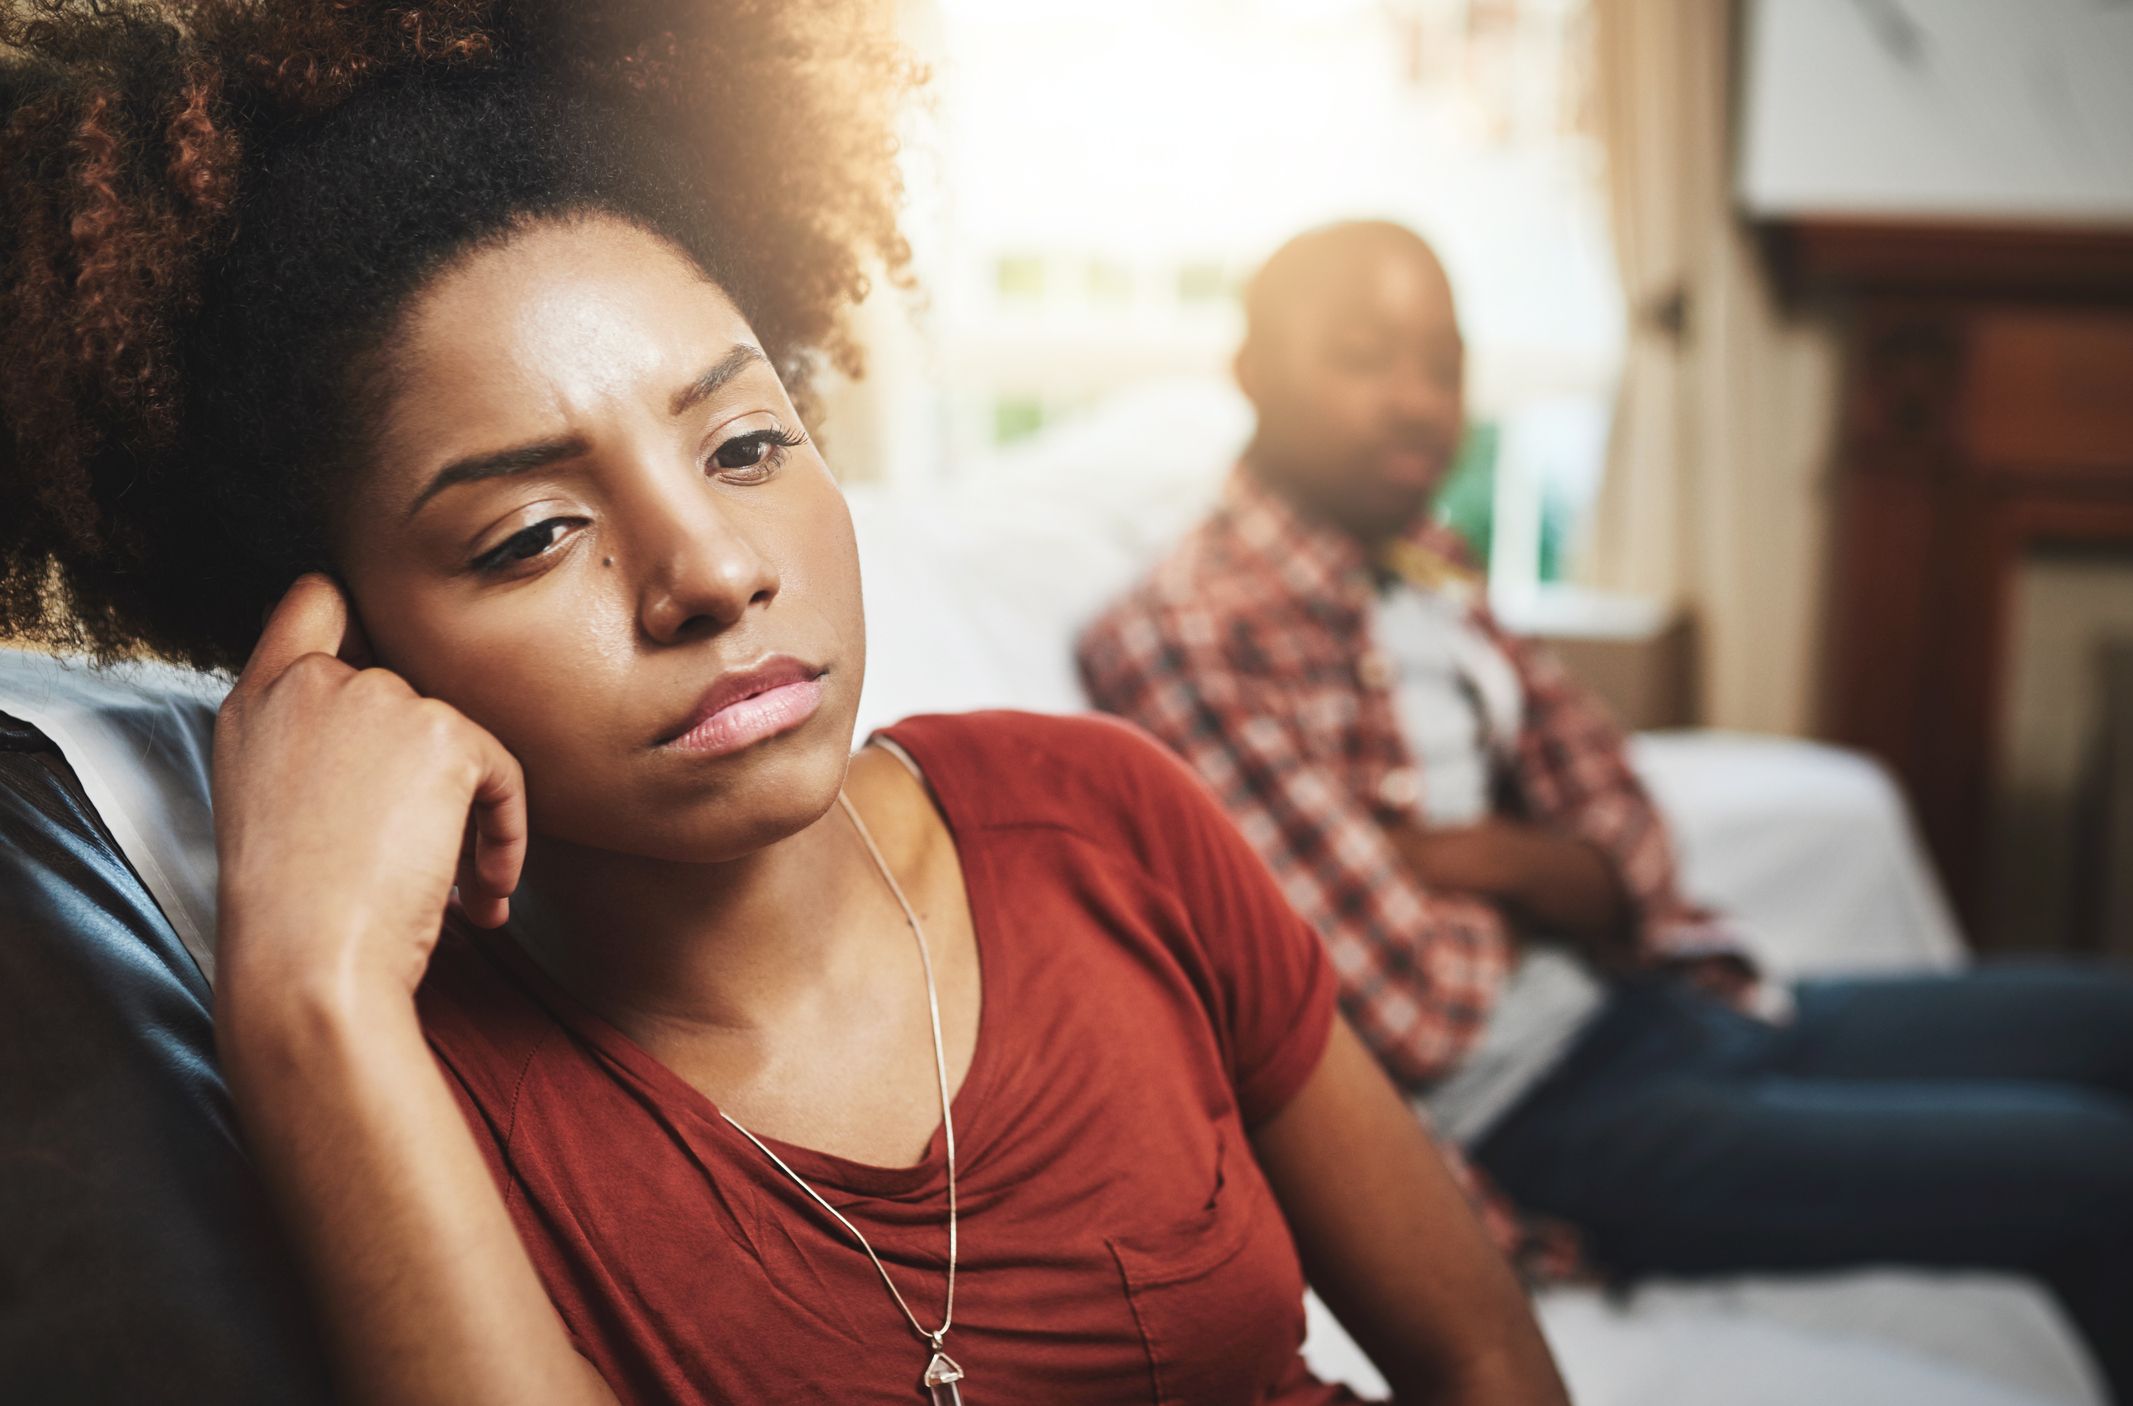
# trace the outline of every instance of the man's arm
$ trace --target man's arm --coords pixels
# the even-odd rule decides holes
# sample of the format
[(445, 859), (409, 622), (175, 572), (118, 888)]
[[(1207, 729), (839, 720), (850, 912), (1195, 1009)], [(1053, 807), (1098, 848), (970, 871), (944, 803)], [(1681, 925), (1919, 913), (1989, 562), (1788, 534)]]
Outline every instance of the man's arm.
[(1322, 937), (1341, 978), (1343, 1011), (1398, 1084), (1415, 1091), (1446, 1073), (1478, 1034), (1511, 961), (1511, 940), (1504, 918), (1492, 903), (1474, 896), (1433, 890), (1409, 870), (1375, 816), (1306, 754), (1289, 719), (1275, 715), (1263, 682), (1243, 676), (1222, 657), (1214, 625), (1202, 618), (1169, 630), (1138, 612), (1086, 636), (1081, 655), (1084, 679), (1097, 706), (1132, 720), (1184, 757), (1209, 785), (1277, 878), (1290, 902)]
[[(1323, 939), (1338, 977), (1346, 1021), (1397, 1086), (1411, 1096), (1448, 1072), (1478, 1035), (1510, 964), (1513, 940), (1501, 913), (1489, 900), (1433, 887), (1410, 871), (1377, 819), (1307, 756), (1291, 725), (1246, 705), (1257, 691), (1220, 656), (1216, 633), (1203, 618), (1162, 629), (1148, 611), (1115, 612), (1084, 636), (1079, 654), (1084, 683), (1097, 706), (1136, 723), (1185, 759), (1204, 780), (1279, 881), (1289, 902)], [(1445, 1145), (1438, 1159), (1498, 1245), (1550, 1273), (1576, 1263), (1575, 1237), (1561, 1224), (1525, 1222), (1456, 1151)], [(1422, 1128), (1412, 1109), (1402, 1109), (1409, 1123)]]
[(1634, 907), (1609, 855), (1593, 844), (1572, 835), (1502, 818), (1490, 818), (1474, 825), (1431, 829), (1410, 820), (1387, 827), (1391, 842), (1411, 871), (1430, 888), (1478, 895), (1499, 902), (1529, 928), (1569, 938), (1600, 967), (1626, 967), (1634, 959)]
[(1648, 962), (1715, 962), (1737, 971), (1753, 971), (1735, 932), (1715, 915), (1687, 901), (1678, 890), (1672, 846), (1663, 820), (1629, 763), (1626, 738), (1604, 705), (1545, 651), (1509, 635), (1484, 611), (1480, 623), (1515, 665), (1527, 702), (1514, 758), (1513, 778), (1527, 823), (1562, 839), (1579, 841), (1606, 858), (1628, 906), (1626, 944), (1636, 959)]

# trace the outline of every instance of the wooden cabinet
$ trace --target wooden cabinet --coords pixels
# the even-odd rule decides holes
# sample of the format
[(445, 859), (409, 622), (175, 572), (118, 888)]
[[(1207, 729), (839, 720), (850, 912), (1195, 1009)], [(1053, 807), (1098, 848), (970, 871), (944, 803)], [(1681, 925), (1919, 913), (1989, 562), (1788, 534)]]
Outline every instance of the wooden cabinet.
[(1840, 291), (1850, 304), (1846, 377), (1834, 499), (1834, 587), (1826, 633), (1825, 732), (1885, 759), (1908, 792), (1958, 908), (1973, 921), (1989, 900), (1987, 847), (2014, 581), (2026, 553), (2063, 545), (2133, 552), (2133, 233), (1805, 224), (1775, 231), (1788, 279)]

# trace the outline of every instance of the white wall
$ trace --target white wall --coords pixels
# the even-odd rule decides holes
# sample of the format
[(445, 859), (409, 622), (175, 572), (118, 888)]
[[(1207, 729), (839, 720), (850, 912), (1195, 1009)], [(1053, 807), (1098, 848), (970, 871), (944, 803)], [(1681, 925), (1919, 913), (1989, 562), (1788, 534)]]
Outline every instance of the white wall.
[(2097, 0), (1748, 0), (1738, 197), (1751, 214), (2074, 222), (2133, 222), (2133, 5)]

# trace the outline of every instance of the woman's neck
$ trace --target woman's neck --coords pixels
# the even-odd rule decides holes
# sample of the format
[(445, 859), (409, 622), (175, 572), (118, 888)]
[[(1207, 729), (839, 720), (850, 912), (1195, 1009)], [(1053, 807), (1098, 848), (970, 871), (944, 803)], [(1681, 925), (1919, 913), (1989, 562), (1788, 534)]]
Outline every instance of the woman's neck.
[(783, 1013), (849, 981), (862, 981), (877, 956), (882, 923), (860, 920), (859, 909), (874, 917), (879, 885), (857, 881), (873, 867), (840, 805), (833, 805), (808, 827), (741, 858), (713, 865), (672, 862), (536, 838), (513, 909), (512, 931), (550, 976), (612, 1023), (635, 1035), (648, 1026), (741, 1032), (778, 1024)]

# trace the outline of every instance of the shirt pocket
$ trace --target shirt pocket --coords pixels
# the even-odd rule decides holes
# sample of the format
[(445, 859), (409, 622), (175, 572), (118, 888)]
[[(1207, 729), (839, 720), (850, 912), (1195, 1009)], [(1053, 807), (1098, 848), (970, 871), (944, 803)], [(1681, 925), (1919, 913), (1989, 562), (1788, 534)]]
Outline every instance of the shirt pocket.
[(1175, 1224), (1107, 1237), (1148, 1356), (1158, 1406), (1230, 1406), (1261, 1401), (1282, 1380), (1302, 1348), (1302, 1273), (1278, 1207), (1248, 1154), (1233, 1146), (1231, 1131), (1219, 1128), (1214, 1188), (1203, 1208)]

